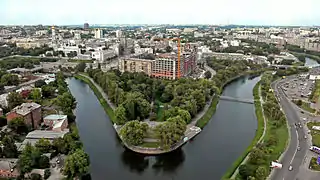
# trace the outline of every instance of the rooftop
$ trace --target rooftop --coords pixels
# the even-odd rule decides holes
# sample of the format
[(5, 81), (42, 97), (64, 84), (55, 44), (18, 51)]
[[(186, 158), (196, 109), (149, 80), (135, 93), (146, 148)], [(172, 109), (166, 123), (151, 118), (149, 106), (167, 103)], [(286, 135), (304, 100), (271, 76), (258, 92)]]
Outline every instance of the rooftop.
[(16, 112), (16, 113), (21, 115), (24, 116), (28, 114), (32, 111), (41, 107), (42, 106), (36, 103), (32, 102), (33, 103), (24, 103), (19, 106), (15, 107), (12, 111)]
[(62, 115), (53, 114), (49, 115), (45, 117), (44, 118), (44, 119), (53, 120), (63, 120), (67, 118), (67, 115)]
[(61, 137), (61, 138), (64, 137), (65, 134), (69, 132), (69, 130), (67, 130), (59, 132), (53, 131), (48, 131), (37, 130), (30, 132), (26, 137), (26, 139), (43, 139), (41, 138), (47, 139), (51, 139), (51, 140)]

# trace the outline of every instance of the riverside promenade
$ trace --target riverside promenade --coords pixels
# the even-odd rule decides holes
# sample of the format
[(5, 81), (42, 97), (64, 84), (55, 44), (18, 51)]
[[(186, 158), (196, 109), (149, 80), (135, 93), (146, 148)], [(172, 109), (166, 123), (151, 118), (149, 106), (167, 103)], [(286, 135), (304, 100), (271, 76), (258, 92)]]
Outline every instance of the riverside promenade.
[[(143, 154), (154, 155), (167, 153), (175, 150), (181, 147), (182, 146), (201, 132), (201, 128), (200, 128), (196, 126), (195, 125), (199, 119), (203, 116), (210, 106), (211, 102), (211, 101), (206, 104), (206, 105), (202, 111), (197, 114), (187, 126), (187, 128), (184, 134), (184, 138), (183, 136), (180, 141), (172, 146), (168, 149), (164, 149), (159, 147), (157, 148), (150, 148), (138, 146), (133, 146), (128, 144), (124, 141), (120, 135), (120, 131), (122, 127), (122, 126), (114, 124), (113, 126), (118, 135), (122, 141), (125, 147), (135, 152)], [(102, 96), (112, 109), (115, 110), (115, 106), (109, 99), (107, 95), (99, 85), (90, 77), (86, 75), (82, 74), (77, 74), (84, 78), (88, 79), (97, 89)], [(152, 127), (154, 122), (150, 121), (146, 121), (149, 127)], [(162, 122), (157, 122), (160, 123)]]

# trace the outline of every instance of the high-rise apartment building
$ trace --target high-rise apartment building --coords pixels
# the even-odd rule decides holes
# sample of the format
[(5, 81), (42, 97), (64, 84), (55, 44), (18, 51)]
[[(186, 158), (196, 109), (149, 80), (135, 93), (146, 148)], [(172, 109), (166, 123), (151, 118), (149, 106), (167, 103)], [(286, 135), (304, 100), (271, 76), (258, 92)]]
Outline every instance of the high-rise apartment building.
[(98, 39), (103, 38), (103, 31), (100, 29), (95, 29), (95, 38)]
[(89, 29), (89, 24), (88, 23), (84, 23), (84, 28), (85, 30)]

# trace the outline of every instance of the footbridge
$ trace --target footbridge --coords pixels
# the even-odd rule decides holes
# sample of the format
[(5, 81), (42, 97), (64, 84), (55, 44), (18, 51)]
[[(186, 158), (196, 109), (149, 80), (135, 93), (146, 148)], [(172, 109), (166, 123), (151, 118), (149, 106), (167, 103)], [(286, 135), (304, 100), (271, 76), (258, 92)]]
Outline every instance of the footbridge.
[(234, 97), (226, 96), (221, 95), (220, 98), (220, 100), (232, 101), (237, 102), (245, 103), (250, 104), (254, 104), (254, 100), (252, 99), (247, 99)]

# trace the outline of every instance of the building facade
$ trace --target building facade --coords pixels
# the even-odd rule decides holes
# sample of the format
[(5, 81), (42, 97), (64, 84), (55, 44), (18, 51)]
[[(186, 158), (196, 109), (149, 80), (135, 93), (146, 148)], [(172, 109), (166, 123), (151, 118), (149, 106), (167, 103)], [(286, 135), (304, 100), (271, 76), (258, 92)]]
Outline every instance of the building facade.
[(152, 76), (152, 67), (154, 63), (156, 60), (143, 59), (133, 58), (125, 58), (119, 60), (119, 68), (121, 72), (126, 72), (124, 71), (131, 72), (143, 72), (149, 76)]
[(7, 121), (8, 123), (12, 120), (16, 118), (21, 117), (23, 118), (26, 125), (30, 126), (35, 129), (37, 129), (41, 123), (42, 115), (41, 105), (31, 102), (33, 103), (24, 103), (19, 106), (16, 107), (9, 112), (6, 117), (7, 117)]

